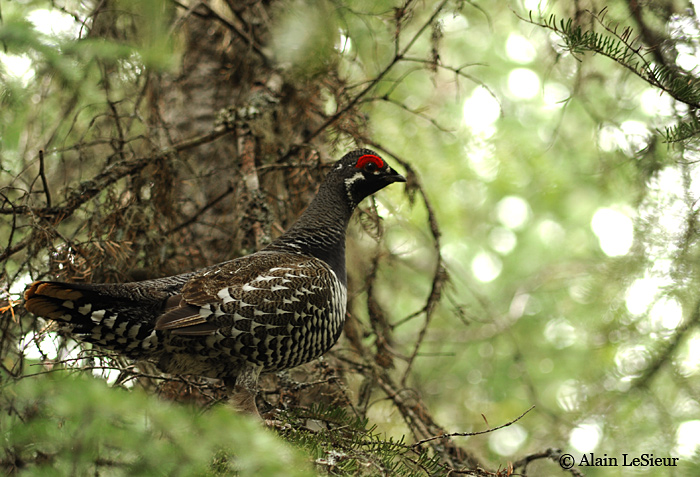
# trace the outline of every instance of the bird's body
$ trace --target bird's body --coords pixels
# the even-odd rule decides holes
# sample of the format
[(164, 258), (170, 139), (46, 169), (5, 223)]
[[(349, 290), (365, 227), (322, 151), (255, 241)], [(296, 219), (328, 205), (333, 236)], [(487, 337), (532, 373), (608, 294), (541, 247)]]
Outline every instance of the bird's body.
[[(335, 164), (322, 184), (315, 199), (291, 228), (266, 248), (256, 253), (185, 274), (140, 282), (116, 284), (76, 284), (57, 282), (34, 282), (25, 293), (25, 308), (36, 315), (55, 320), (79, 339), (116, 351), (133, 359), (152, 361), (165, 373), (197, 375), (223, 379), (251, 391), (260, 372), (273, 372), (297, 366), (320, 356), (334, 345), (344, 327), (346, 306), (345, 232), (354, 208), (365, 197), (393, 182), (406, 181), (371, 150), (358, 150), (350, 153)], [(254, 403), (247, 409), (255, 411)]]

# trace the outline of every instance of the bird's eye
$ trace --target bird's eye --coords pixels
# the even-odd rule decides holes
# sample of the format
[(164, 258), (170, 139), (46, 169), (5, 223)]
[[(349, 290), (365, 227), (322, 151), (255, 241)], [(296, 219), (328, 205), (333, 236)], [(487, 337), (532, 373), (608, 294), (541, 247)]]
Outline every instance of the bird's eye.
[(364, 171), (367, 172), (371, 173), (375, 172), (378, 168), (377, 164), (374, 162), (367, 162), (364, 167)]

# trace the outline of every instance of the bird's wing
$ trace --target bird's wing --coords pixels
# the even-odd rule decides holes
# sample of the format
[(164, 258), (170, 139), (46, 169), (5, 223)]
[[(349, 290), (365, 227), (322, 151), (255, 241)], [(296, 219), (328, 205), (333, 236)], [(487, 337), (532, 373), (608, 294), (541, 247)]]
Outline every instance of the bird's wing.
[(320, 316), (328, 311), (332, 305), (335, 275), (325, 263), (315, 258), (290, 254), (272, 254), (258, 253), (225, 263), (215, 268), (207, 270), (189, 280), (182, 289), (181, 293), (170, 298), (163, 313), (156, 322), (156, 330), (169, 330), (173, 334), (195, 336), (210, 335), (222, 330), (225, 335), (238, 332), (252, 332), (255, 328), (264, 327), (267, 332), (274, 329), (281, 334), (289, 333), (288, 326), (308, 316)]

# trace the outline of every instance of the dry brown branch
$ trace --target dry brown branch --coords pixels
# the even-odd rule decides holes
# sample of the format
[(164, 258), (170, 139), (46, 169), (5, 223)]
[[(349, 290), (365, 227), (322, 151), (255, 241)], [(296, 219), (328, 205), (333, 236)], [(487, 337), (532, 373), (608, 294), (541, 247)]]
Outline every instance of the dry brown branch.
[(200, 208), (187, 219), (176, 226), (170, 229), (166, 233), (166, 235), (174, 234), (187, 227), (197, 222), (199, 219), (205, 212), (213, 207), (234, 192), (235, 188), (231, 183), (226, 190), (211, 200)]
[(207, 133), (185, 140), (157, 152), (151, 155), (130, 160), (122, 161), (112, 164), (92, 179), (81, 182), (73, 193), (68, 196), (63, 206), (34, 208), (23, 206), (18, 206), (7, 208), (0, 208), (0, 214), (34, 215), (39, 217), (63, 220), (84, 203), (92, 198), (106, 187), (127, 176), (135, 173), (157, 160), (166, 159), (174, 153), (184, 151), (209, 143), (226, 135), (231, 132), (226, 126), (220, 126)]
[(46, 199), (46, 207), (50, 209), (52, 205), (50, 189), (48, 183), (45, 172), (45, 168), (44, 153), (43, 149), (39, 149), (39, 161), (40, 167), (39, 172), (44, 190), (44, 192)]
[(671, 364), (679, 347), (692, 331), (697, 329), (700, 324), (700, 300), (698, 300), (695, 305), (690, 316), (689, 316), (678, 326), (670, 340), (668, 340), (663, 348), (657, 355), (653, 361), (645, 368), (641, 375), (632, 381), (632, 387), (636, 389), (641, 389), (647, 387), (649, 383), (665, 365)]
[[(542, 452), (534, 453), (526, 456), (512, 464), (512, 469), (515, 470), (522, 468), (520, 475), (527, 477), (527, 466), (532, 462), (538, 460), (547, 459), (555, 462), (558, 466), (560, 465), (559, 460), (562, 454), (561, 449), (549, 448)], [(561, 469), (567, 471), (572, 475), (576, 477), (583, 477), (583, 474), (575, 466), (569, 469)]]
[[(238, 154), (241, 160), (241, 172), (246, 189), (249, 195), (252, 199), (252, 204), (260, 204), (260, 181), (257, 173), (255, 157), (256, 146), (256, 142), (250, 131), (247, 127), (238, 128), (237, 135)], [(266, 238), (269, 242), (269, 237), (265, 238), (265, 233), (260, 221), (256, 220), (252, 225), (252, 231), (256, 249), (260, 249)]]
[[(234, 23), (220, 14), (210, 5), (204, 2), (195, 2), (190, 8), (176, 0), (172, 1), (179, 7), (186, 10), (188, 14), (193, 14), (205, 19), (214, 19), (224, 25), (253, 49), (265, 63), (267, 67), (271, 64), (270, 60), (256, 40), (250, 35), (240, 28)], [(227, 1), (230, 11), (236, 15), (238, 22), (245, 23), (237, 12), (236, 4), (228, 0)]]
[(423, 444), (434, 440), (447, 438), (452, 437), (464, 437), (480, 435), (490, 433), (495, 431), (509, 426), (513, 424), (521, 419), (528, 413), (536, 407), (533, 405), (517, 417), (501, 425), (487, 429), (482, 431), (466, 432), (454, 432), (446, 434), (431, 437), (423, 439), (413, 444), (415, 446), (419, 446)]
[(376, 277), (381, 255), (379, 251), (373, 257), (371, 270), (367, 278), (368, 287), (367, 292), (367, 307), (369, 316), (369, 320), (375, 337), (375, 344), (376, 352), (374, 360), (379, 366), (386, 369), (390, 369), (394, 367), (393, 359), (394, 351), (393, 337), (391, 333), (391, 328), (386, 315), (379, 301), (376, 296), (375, 287)]
[[(416, 440), (429, 439), (424, 443), (434, 442), (433, 436), (442, 436), (448, 433), (436, 423), (427, 407), (415, 393), (407, 393), (405, 389), (397, 385), (385, 370), (375, 370), (375, 376), (377, 384), (397, 408), (401, 414)], [(443, 455), (443, 459), (450, 467), (455, 468), (465, 466), (472, 468), (483, 467), (477, 458), (456, 444), (450, 437), (440, 441), (439, 449), (435, 446), (435, 450)]]
[[(378, 149), (383, 151), (396, 159), (406, 171), (410, 189), (418, 192), (427, 211), (430, 230), (433, 240), (433, 246), (436, 262), (436, 267), (432, 279), (431, 290), (423, 307), (418, 311), (410, 315), (411, 318), (420, 315), (425, 315), (425, 320), (416, 340), (412, 351), (408, 358), (406, 367), (401, 380), (402, 386), (405, 386), (415, 360), (421, 348), (432, 319), (435, 309), (441, 298), (444, 287), (448, 281), (449, 277), (442, 258), (440, 238), (441, 234), (436, 215), (423, 187), (420, 182), (416, 173), (408, 162), (392, 153), (380, 144), (372, 144)], [(398, 323), (404, 323), (405, 319)], [(393, 323), (392, 327), (397, 326)]]

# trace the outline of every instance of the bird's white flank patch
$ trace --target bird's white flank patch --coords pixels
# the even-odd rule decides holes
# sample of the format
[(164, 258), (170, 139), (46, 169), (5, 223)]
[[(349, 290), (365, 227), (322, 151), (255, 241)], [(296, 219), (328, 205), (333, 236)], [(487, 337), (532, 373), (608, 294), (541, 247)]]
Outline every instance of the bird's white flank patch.
[(90, 317), (93, 322), (98, 323), (101, 321), (105, 314), (105, 310), (98, 310), (94, 312), (93, 312)]
[(228, 287), (220, 290), (217, 294), (218, 297), (222, 300), (224, 304), (227, 303), (234, 301), (234, 300), (229, 291)]

